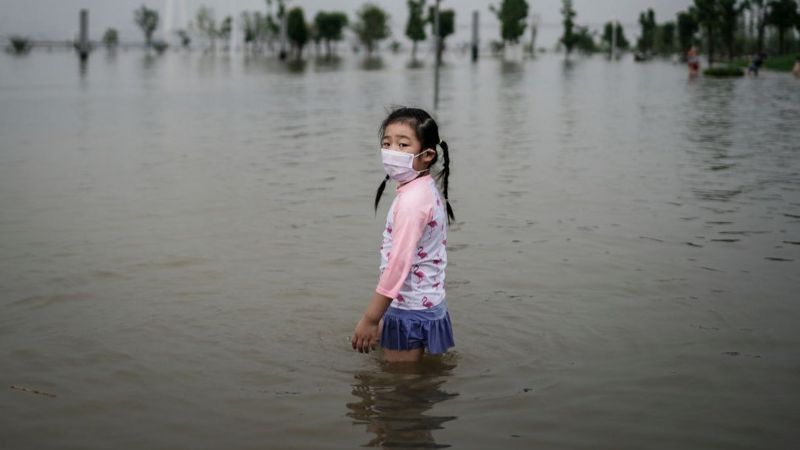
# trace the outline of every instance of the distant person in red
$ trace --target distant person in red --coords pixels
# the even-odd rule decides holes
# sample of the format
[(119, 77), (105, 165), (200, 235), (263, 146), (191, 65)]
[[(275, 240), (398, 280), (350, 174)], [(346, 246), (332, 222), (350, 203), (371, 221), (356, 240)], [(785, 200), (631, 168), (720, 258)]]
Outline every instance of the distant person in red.
[(687, 60), (689, 72), (689, 76), (696, 76), (699, 72), (700, 65), (699, 60), (698, 52), (695, 46), (692, 46), (687, 52)]

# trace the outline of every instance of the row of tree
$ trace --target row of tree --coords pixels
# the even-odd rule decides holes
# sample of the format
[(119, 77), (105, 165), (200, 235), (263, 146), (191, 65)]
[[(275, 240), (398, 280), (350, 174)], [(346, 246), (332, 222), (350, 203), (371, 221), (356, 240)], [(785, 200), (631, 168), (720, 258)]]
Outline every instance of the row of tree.
[(677, 51), (684, 52), (693, 45), (701, 44), (705, 47), (709, 60), (713, 63), (717, 54), (718, 49), (722, 48), (730, 60), (743, 53), (764, 53), (767, 49), (765, 39), (768, 31), (773, 31), (777, 41), (777, 48), (771, 49), (781, 55), (787, 51), (787, 36), (793, 39), (794, 28), (800, 34), (800, 16), (797, 0), (695, 0), (687, 10), (678, 13), (675, 22), (670, 21), (660, 24), (656, 23), (654, 12), (649, 10), (640, 14), (641, 35), (636, 47), (640, 52), (654, 54), (673, 54)]
[[(355, 22), (351, 24), (346, 13), (339, 11), (319, 11), (309, 24), (301, 7), (287, 8), (287, 0), (266, 0), (266, 11), (246, 11), (241, 14), (240, 21), (244, 44), (249, 51), (262, 52), (265, 48), (276, 53), (278, 44), (287, 41), (297, 58), (301, 57), (303, 49), (309, 42), (314, 42), (318, 47), (324, 43), (328, 57), (335, 53), (335, 45), (344, 38), (344, 30), (349, 27), (370, 55), (379, 43), (391, 35), (388, 13), (375, 4), (366, 3), (357, 13)], [(193, 37), (204, 40), (208, 48), (215, 49), (218, 39), (226, 45), (230, 40), (233, 24), (233, 17), (227, 16), (218, 23), (211, 8), (201, 5), (189, 27), (175, 31), (183, 46), (190, 47)], [(490, 9), (501, 23), (501, 45), (519, 43), (527, 28), (529, 6), (527, 0), (500, 0), (499, 5), (490, 5)], [(435, 8), (424, 0), (406, 0), (409, 14), (405, 29), (405, 36), (412, 41), (412, 59), (416, 60), (418, 43), (436, 35), (435, 26)], [(163, 41), (153, 41), (153, 35), (158, 26), (159, 16), (157, 11), (143, 5), (134, 12), (134, 19), (144, 36), (147, 47), (165, 48)], [(441, 57), (445, 39), (455, 31), (455, 10), (445, 9), (439, 12), (439, 33), (440, 43), (437, 47), (437, 56)], [(105, 45), (112, 46), (118, 44), (118, 32), (109, 28), (103, 38)], [(581, 32), (588, 36), (588, 29), (580, 28)]]
[[(795, 43), (794, 28), (800, 33), (800, 14), (796, 0), (694, 0), (689, 9), (678, 13), (675, 20), (658, 23), (652, 9), (642, 12), (639, 18), (641, 33), (635, 45), (637, 51), (646, 55), (683, 53), (692, 45), (703, 44), (712, 63), (719, 48), (724, 48), (728, 57), (733, 58), (741, 52), (760, 53), (765, 51), (765, 38), (767, 30), (774, 30), (778, 53), (785, 54), (787, 39)], [(355, 22), (351, 24), (346, 13), (339, 11), (320, 11), (309, 24), (301, 7), (287, 8), (286, 0), (266, 0), (267, 11), (249, 11), (242, 13), (240, 22), (245, 46), (252, 51), (261, 52), (265, 47), (276, 53), (276, 43), (288, 42), (297, 59), (301, 58), (304, 47), (312, 41), (318, 48), (324, 43), (328, 57), (335, 53), (336, 43), (344, 39), (344, 30), (349, 27), (370, 55), (379, 43), (390, 36), (389, 15), (377, 5), (367, 3), (357, 12)], [(626, 51), (630, 45), (619, 22), (607, 22), (599, 37), (587, 27), (575, 24), (576, 13), (572, 0), (562, 0), (563, 34), (559, 42), (569, 55), (573, 50), (585, 52), (610, 51), (612, 46)], [(216, 48), (217, 39), (229, 43), (234, 20), (230, 15), (217, 23), (212, 10), (202, 5), (188, 28), (176, 31), (183, 46), (190, 46), (192, 35), (202, 37), (210, 48)], [(527, 0), (500, 0), (499, 4), (488, 7), (500, 22), (501, 45), (519, 43), (528, 25), (529, 6)], [(416, 60), (418, 42), (427, 40), (429, 35), (435, 35), (434, 7), (426, 5), (426, 0), (406, 0), (409, 12), (404, 34), (412, 41), (412, 59)], [(164, 49), (163, 42), (153, 42), (152, 37), (158, 25), (158, 12), (143, 5), (135, 11), (135, 21), (144, 34), (146, 45)], [(444, 40), (455, 31), (455, 11), (449, 9), (440, 11), (438, 58), (445, 47)], [(117, 43), (117, 30), (109, 29), (102, 40), (109, 46)], [(288, 51), (281, 46), (281, 53)]]
[[(796, 0), (694, 0), (694, 4), (686, 13), (693, 17), (701, 30), (710, 62), (714, 62), (715, 52), (721, 42), (727, 53), (729, 59), (733, 59), (743, 46), (752, 52), (765, 52), (765, 37), (767, 28), (774, 30), (778, 41), (777, 54), (786, 54), (786, 35), (793, 35), (794, 27), (800, 33), (800, 14)], [(745, 45), (737, 46), (737, 37), (742, 34)]]
[[(285, 0), (266, 0), (267, 11), (246, 11), (242, 13), (240, 22), (245, 46), (249, 51), (262, 52), (265, 47), (274, 53), (279, 43), (284, 43), (283, 35), (297, 58), (301, 58), (303, 49), (309, 42), (314, 42), (318, 48), (324, 43), (328, 57), (335, 53), (335, 44), (344, 38), (344, 30), (349, 26), (370, 55), (379, 43), (390, 36), (389, 14), (377, 5), (367, 3), (357, 13), (356, 21), (351, 25), (346, 13), (341, 11), (319, 11), (311, 23), (306, 22), (304, 10), (300, 7), (288, 9)], [(233, 26), (233, 17), (227, 16), (218, 23), (211, 8), (201, 6), (187, 28), (176, 31), (183, 47), (189, 47), (192, 35), (204, 39), (209, 49), (216, 49), (216, 42), (220, 40), (227, 45), (230, 39)], [(427, 40), (426, 26), (431, 26), (431, 35), (435, 34), (434, 27), (434, 7), (425, 9), (426, 0), (407, 0), (410, 15), (406, 27), (406, 36), (413, 41), (412, 56), (416, 59), (417, 42)], [(157, 11), (143, 5), (134, 11), (134, 20), (143, 33), (146, 47), (163, 47), (163, 41), (153, 41), (153, 35), (158, 26), (159, 16)], [(455, 12), (450, 9), (440, 11), (439, 35), (443, 39), (455, 31)], [(111, 28), (103, 35), (103, 42), (108, 46), (118, 45), (118, 34), (116, 29)], [(287, 51), (281, 47), (280, 52)]]
[[(390, 36), (388, 13), (376, 5), (367, 3), (357, 12), (355, 22), (351, 24), (346, 13), (339, 11), (319, 11), (311, 23), (307, 23), (302, 7), (287, 8), (286, 0), (266, 0), (266, 11), (247, 11), (242, 13), (240, 20), (244, 44), (249, 51), (261, 52), (266, 48), (275, 54), (279, 43), (288, 42), (296, 58), (301, 58), (304, 47), (310, 42), (314, 42), (318, 49), (324, 43), (328, 58), (335, 53), (336, 43), (344, 39), (344, 30), (349, 27), (370, 55), (379, 43)], [(614, 41), (618, 49), (627, 49), (629, 44), (619, 23), (607, 23), (599, 44), (595, 44), (594, 35), (587, 27), (574, 25), (575, 11), (570, 0), (562, 0), (565, 32), (561, 42), (569, 53), (575, 48), (584, 52), (593, 52), (601, 48), (610, 49)], [(211, 8), (201, 6), (187, 28), (176, 31), (183, 47), (191, 46), (192, 36), (202, 38), (210, 49), (215, 49), (218, 40), (227, 45), (230, 41), (234, 19), (228, 15), (218, 23)], [(519, 43), (528, 28), (529, 6), (527, 0), (500, 0), (499, 5), (490, 5), (489, 9), (501, 23), (499, 46)], [(416, 60), (418, 43), (436, 35), (434, 6), (426, 5), (426, 0), (406, 0), (409, 13), (404, 33), (412, 42), (412, 60)], [(146, 46), (162, 50), (167, 46), (163, 41), (153, 41), (153, 35), (158, 26), (159, 16), (157, 11), (143, 5), (134, 12), (135, 22), (144, 35)], [(439, 43), (436, 57), (441, 58), (445, 39), (455, 31), (455, 10), (447, 9), (439, 11)], [(107, 46), (115, 46), (119, 40), (116, 29), (108, 29), (102, 39)], [(537, 29), (532, 25), (531, 51)], [(288, 50), (280, 47), (282, 55)]]
[(602, 50), (612, 52), (614, 47), (619, 50), (627, 50), (630, 45), (624, 33), (624, 29), (619, 22), (607, 22), (604, 26), (602, 35), (600, 36), (599, 43), (595, 40), (596, 35), (586, 26), (576, 25), (575, 20), (577, 13), (571, 0), (562, 0), (562, 5), (561, 12), (564, 31), (559, 43), (565, 50), (567, 57), (575, 50), (585, 53), (590, 53)]
[[(709, 59), (713, 63), (719, 48), (723, 48), (730, 60), (744, 52), (761, 53), (767, 50), (765, 39), (768, 31), (773, 31), (777, 45), (772, 51), (784, 55), (789, 48), (786, 42), (796, 42), (794, 31), (800, 32), (800, 15), (797, 0), (693, 0), (693, 4), (687, 10), (677, 13), (676, 20), (657, 24), (654, 11), (650, 9), (641, 13), (639, 19), (641, 32), (635, 46), (636, 50), (644, 55), (685, 53), (692, 45), (705, 45)], [(574, 49), (584, 52), (592, 52), (600, 50), (610, 50), (613, 41), (618, 49), (625, 50), (630, 46), (619, 23), (606, 23), (598, 44), (595, 40), (595, 34), (586, 27), (575, 25), (576, 12), (572, 0), (562, 0), (563, 34), (560, 41), (568, 56)]]

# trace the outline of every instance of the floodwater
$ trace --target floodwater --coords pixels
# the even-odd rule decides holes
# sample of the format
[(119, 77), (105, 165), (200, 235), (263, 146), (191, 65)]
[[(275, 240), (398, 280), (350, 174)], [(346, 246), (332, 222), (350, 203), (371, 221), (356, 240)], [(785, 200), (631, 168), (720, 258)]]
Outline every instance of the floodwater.
[(800, 436), (800, 155), (800, 82), (786, 74), (765, 72), (758, 78), (689, 80), (683, 65), (544, 56), (516, 63), (485, 57), (475, 65), (456, 55), (442, 71), (442, 99), (437, 116), (452, 153), (451, 197), (457, 220), (449, 232), (448, 298), (457, 347), (446, 357), (425, 359), (419, 367), (397, 368), (351, 350), (348, 339), (377, 282), (380, 234), (390, 195), (375, 216), (370, 203), (382, 175), (377, 128), (391, 104), (432, 105), (432, 68), (407, 68), (407, 56), (383, 55), (382, 62), (364, 63), (352, 55), (333, 63), (281, 64), (270, 58), (172, 52), (156, 58), (139, 51), (95, 52), (83, 68), (73, 53), (36, 51), (22, 58), (0, 55), (0, 441), (4, 449), (146, 449), (384, 448), (713, 449), (792, 449)]

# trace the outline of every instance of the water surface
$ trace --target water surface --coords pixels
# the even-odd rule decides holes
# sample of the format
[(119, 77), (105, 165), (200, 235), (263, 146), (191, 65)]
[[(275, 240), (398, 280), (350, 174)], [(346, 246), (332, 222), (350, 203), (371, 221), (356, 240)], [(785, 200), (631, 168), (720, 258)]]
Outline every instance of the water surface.
[(381, 175), (377, 128), (390, 105), (431, 106), (432, 68), (408, 69), (405, 54), (367, 63), (349, 56), (337, 62), (310, 61), (286, 66), (270, 58), (171, 52), (158, 58), (137, 51), (95, 52), (83, 67), (71, 53), (36, 51), (22, 58), (0, 56), (0, 354), (2, 358), (0, 438), (6, 448), (352, 448), (364, 445), (411, 448), (791, 448), (799, 437), (800, 363), (797, 292), (800, 285), (800, 83), (788, 75), (768, 72), (739, 80), (688, 79), (683, 65), (547, 56), (515, 63), (484, 58), (476, 65), (453, 55), (442, 73), (442, 102), (436, 118), (452, 151), (451, 198), (457, 219), (449, 234), (448, 296), (457, 347), (445, 358), (430, 358), (413, 370), (398, 370), (349, 349), (349, 336), (377, 281), (378, 248), (388, 197), (375, 216), (370, 204)]

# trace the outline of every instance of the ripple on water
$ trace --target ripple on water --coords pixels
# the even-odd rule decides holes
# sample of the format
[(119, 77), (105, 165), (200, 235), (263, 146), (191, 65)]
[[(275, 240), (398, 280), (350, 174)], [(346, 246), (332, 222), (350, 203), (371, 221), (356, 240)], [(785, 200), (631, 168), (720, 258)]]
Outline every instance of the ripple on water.
[(743, 192), (741, 189), (699, 189), (697, 188), (692, 191), (700, 200), (718, 201), (727, 202), (732, 200)]
[(69, 304), (91, 300), (95, 297), (88, 293), (56, 293), (56, 294), (28, 296), (17, 300), (12, 301), (9, 305), (13, 307), (19, 307), (33, 309), (39, 309), (51, 306)]
[(128, 270), (133, 270), (137, 271), (144, 270), (152, 270), (174, 268), (181, 268), (204, 264), (210, 261), (208, 258), (196, 256), (188, 256), (184, 257), (173, 257), (165, 260), (157, 261), (152, 261), (132, 264), (127, 266)]

